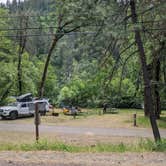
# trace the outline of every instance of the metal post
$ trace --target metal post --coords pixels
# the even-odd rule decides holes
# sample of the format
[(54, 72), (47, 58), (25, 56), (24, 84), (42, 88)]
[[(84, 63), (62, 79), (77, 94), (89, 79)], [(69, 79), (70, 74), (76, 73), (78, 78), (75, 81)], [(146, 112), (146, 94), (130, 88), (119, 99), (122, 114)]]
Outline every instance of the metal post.
[(137, 126), (136, 121), (136, 114), (137, 113), (133, 114), (134, 123), (134, 127), (136, 127)]

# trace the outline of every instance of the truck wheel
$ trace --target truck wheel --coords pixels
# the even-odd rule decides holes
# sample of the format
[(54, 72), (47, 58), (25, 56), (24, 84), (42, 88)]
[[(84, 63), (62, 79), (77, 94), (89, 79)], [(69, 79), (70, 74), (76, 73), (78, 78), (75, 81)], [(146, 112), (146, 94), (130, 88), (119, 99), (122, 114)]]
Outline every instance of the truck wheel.
[(17, 118), (18, 116), (17, 112), (14, 111), (10, 113), (10, 119), (13, 120)]
[(2, 120), (6, 120), (6, 117), (2, 116), (1, 115)]
[(46, 114), (46, 109), (43, 113), (43, 116), (47, 115)]
[(43, 116), (47, 115), (46, 114), (46, 111), (40, 111), (40, 115)]

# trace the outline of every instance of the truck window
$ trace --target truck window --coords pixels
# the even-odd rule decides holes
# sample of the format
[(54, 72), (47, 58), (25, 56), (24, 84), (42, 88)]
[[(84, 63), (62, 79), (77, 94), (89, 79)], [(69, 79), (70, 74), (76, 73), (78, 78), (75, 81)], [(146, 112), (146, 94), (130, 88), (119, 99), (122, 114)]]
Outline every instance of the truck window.
[(28, 106), (26, 104), (22, 104), (21, 107), (24, 108)]

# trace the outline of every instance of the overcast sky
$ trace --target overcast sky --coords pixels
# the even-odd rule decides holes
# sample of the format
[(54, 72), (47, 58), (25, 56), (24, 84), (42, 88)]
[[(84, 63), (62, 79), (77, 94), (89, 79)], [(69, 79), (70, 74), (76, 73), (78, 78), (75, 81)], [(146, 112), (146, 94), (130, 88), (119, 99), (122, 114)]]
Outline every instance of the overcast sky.
[[(0, 2), (6, 2), (8, 0), (0, 0)], [(9, 0), (11, 1), (13, 0)]]
[[(5, 4), (6, 0), (0, 0), (0, 2), (4, 2)], [(11, 1), (12, 0), (10, 0), (10, 1)]]
[(6, 0), (0, 0), (0, 2), (6, 2)]
[[(0, 0), (0, 2), (6, 3), (5, 2), (7, 1), (5, 0)], [(9, 0), (11, 1), (13, 0)]]

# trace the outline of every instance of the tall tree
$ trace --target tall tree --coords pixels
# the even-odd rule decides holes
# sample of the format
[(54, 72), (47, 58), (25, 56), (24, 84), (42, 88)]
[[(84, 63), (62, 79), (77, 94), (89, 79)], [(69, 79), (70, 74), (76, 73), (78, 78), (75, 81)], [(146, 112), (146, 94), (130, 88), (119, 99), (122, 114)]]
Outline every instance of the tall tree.
[[(151, 124), (155, 140), (155, 141), (159, 141), (160, 139), (160, 135), (158, 127), (156, 121), (156, 119), (153, 107), (153, 100), (152, 95), (151, 84), (148, 73), (146, 57), (142, 41), (140, 31), (138, 27), (135, 27), (134, 31), (135, 33), (135, 40), (137, 44), (142, 68), (143, 78), (145, 90), (144, 102), (146, 103), (149, 114)], [(136, 9), (135, 0), (130, 0), (130, 4), (131, 10), (132, 21), (134, 25), (137, 24), (138, 20), (137, 19)]]

